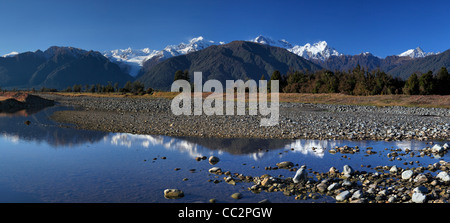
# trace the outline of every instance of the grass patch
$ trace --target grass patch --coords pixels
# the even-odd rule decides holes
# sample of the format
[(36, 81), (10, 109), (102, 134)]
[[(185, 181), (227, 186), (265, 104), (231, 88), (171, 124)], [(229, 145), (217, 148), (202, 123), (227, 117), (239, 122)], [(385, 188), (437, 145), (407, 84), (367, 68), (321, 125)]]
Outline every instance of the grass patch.
[[(280, 102), (301, 103), (326, 104), (354, 105), (377, 106), (393, 106), (416, 107), (450, 108), (450, 95), (386, 95), (364, 96), (356, 96), (334, 93), (325, 94), (297, 93), (280, 93), (279, 96)], [(172, 99), (180, 93), (178, 92), (154, 92), (153, 94), (135, 95), (131, 93), (102, 93), (70, 92), (52, 92), (51, 94), (74, 97), (84, 96), (93, 97), (119, 97), (142, 98), (161, 98)], [(201, 95), (205, 98), (212, 93), (204, 93)], [(268, 94), (268, 102), (270, 102), (270, 94)], [(223, 94), (223, 100), (226, 100), (225, 94)], [(246, 94), (246, 101), (248, 101), (248, 94)], [(237, 95), (235, 93), (235, 101)]]

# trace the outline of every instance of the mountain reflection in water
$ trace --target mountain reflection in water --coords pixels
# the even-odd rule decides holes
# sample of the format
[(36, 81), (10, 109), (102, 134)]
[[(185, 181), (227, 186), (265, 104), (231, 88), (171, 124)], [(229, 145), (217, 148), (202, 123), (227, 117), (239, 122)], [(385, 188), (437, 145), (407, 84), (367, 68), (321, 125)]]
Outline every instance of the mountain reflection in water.
[[(290, 149), (294, 152), (312, 156), (318, 158), (322, 158), (326, 149), (332, 148), (343, 145), (364, 147), (373, 146), (373, 144), (382, 144), (386, 142), (363, 141), (351, 142), (353, 141), (331, 140), (309, 140), (301, 139), (297, 140), (275, 139), (260, 139), (238, 138), (231, 139), (215, 138), (177, 137), (150, 135), (140, 135), (125, 133), (113, 133), (76, 129), (69, 126), (64, 126), (49, 119), (53, 112), (63, 110), (67, 110), (72, 108), (58, 106), (53, 106), (35, 113), (27, 114), (27, 116), (16, 115), (12, 116), (0, 116), (0, 136), (11, 142), (19, 142), (20, 140), (32, 142), (44, 142), (55, 148), (87, 144), (94, 144), (102, 141), (116, 146), (150, 148), (156, 146), (161, 146), (168, 150), (175, 150), (187, 154), (191, 157), (197, 157), (212, 154), (216, 152), (219, 154), (226, 152), (232, 155), (246, 155), (252, 157), (255, 161), (264, 156), (266, 150)], [(417, 141), (400, 141), (398, 142), (389, 142), (390, 146), (394, 145), (398, 148), (421, 149)], [(27, 121), (31, 121), (29, 125), (24, 124)]]

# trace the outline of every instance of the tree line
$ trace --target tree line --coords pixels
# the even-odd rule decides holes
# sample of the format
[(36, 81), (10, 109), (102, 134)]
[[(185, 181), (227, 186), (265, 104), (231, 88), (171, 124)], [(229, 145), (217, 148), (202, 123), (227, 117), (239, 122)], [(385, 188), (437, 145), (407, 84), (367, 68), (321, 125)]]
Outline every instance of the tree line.
[[(274, 71), (271, 76), (268, 85), (270, 89), (270, 80), (279, 80), (279, 84), (280, 92), (289, 93), (341, 93), (351, 95), (377, 95), (396, 94), (419, 95), (428, 95), (433, 94), (446, 95), (450, 95), (450, 75), (446, 68), (442, 67), (434, 76), (432, 71), (422, 74), (414, 73), (405, 81), (398, 78), (394, 78), (390, 75), (380, 70), (375, 70), (371, 72), (366, 71), (358, 65), (352, 71), (337, 71), (333, 72), (328, 70), (323, 70), (314, 72), (300, 71), (289, 72), (283, 76), (279, 71)], [(265, 79), (264, 75), (260, 78)]]
[[(282, 74), (278, 70), (274, 71), (270, 77), (268, 84), (268, 89), (270, 92), (270, 80), (279, 80), (279, 86), (280, 92), (289, 93), (341, 93), (351, 95), (381, 95), (396, 94), (419, 95), (429, 95), (433, 94), (444, 95), (450, 95), (450, 75), (447, 69), (443, 67), (435, 74), (431, 71), (422, 74), (418, 73), (414, 73), (406, 80), (395, 78), (388, 74), (380, 70), (376, 70), (369, 72), (357, 65), (353, 70), (345, 71), (336, 71), (322, 70), (314, 72), (304, 71), (292, 71)], [(146, 89), (144, 84), (139, 81), (127, 81), (123, 87), (119, 87), (118, 83), (113, 84), (110, 82), (106, 85), (99, 84), (85, 85), (77, 84), (68, 87), (62, 92), (78, 92), (107, 93), (114, 92), (140, 94), (152, 94), (155, 90), (151, 88)], [(174, 76), (174, 80), (183, 79), (190, 81), (190, 76), (188, 71), (177, 70)], [(41, 87), (40, 92), (54, 92), (58, 91), (57, 89)], [(266, 79), (264, 74), (261, 79)]]
[[(107, 85), (97, 84), (89, 84), (83, 85), (79, 84), (75, 84), (66, 88), (61, 92), (80, 92), (101, 93), (111, 93), (115, 92), (126, 93), (141, 94), (139, 95), (147, 94), (151, 94), (155, 91), (151, 88), (145, 89), (145, 85), (139, 81), (130, 82), (132, 81), (127, 81), (123, 87), (119, 87), (118, 83), (113, 84), (109, 81)], [(52, 88), (47, 88), (43, 87), (38, 91), (45, 92), (56, 92), (59, 90)]]

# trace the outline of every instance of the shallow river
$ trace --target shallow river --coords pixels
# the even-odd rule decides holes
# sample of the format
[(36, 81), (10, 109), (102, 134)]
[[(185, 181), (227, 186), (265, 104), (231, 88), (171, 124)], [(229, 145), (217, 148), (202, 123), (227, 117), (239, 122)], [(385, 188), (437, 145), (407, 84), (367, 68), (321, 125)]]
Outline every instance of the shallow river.
[[(392, 142), (378, 141), (298, 140), (227, 139), (191, 138), (177, 138), (165, 136), (141, 135), (80, 130), (58, 124), (48, 118), (54, 111), (68, 108), (55, 106), (32, 114), (23, 113), (14, 115), (0, 114), (0, 202), (95, 202), (126, 203), (143, 202), (151, 203), (160, 202), (206, 202), (213, 197), (219, 202), (258, 202), (266, 198), (273, 202), (305, 202), (278, 192), (254, 194), (247, 189), (253, 184), (247, 183), (227, 184), (221, 176), (211, 174), (207, 171), (213, 166), (206, 160), (196, 161), (196, 157), (207, 156), (217, 156), (221, 161), (214, 165), (225, 171), (253, 176), (268, 174), (279, 177), (293, 177), (294, 173), (285, 169), (267, 170), (264, 167), (275, 167), (280, 161), (289, 161), (299, 165), (305, 165), (313, 171), (326, 172), (333, 166), (340, 170), (347, 164), (357, 170), (376, 171), (368, 167), (396, 165), (403, 168), (436, 163), (441, 159), (450, 162), (449, 153), (443, 157), (419, 157), (401, 156), (401, 160), (391, 160), (387, 155), (391, 149), (405, 149), (418, 150), (431, 145), (418, 141), (396, 141)], [(358, 146), (361, 151), (354, 154), (330, 154), (327, 149), (346, 145), (351, 147)], [(170, 200), (164, 198), (163, 191), (169, 187), (184, 190), (185, 195), (182, 199)], [(323, 197), (318, 200), (309, 199), (306, 202), (334, 202), (332, 197)], [(236, 192), (242, 193), (243, 198), (237, 201), (229, 196)], [(377, 152), (374, 156), (365, 154), (367, 147), (371, 147)]]

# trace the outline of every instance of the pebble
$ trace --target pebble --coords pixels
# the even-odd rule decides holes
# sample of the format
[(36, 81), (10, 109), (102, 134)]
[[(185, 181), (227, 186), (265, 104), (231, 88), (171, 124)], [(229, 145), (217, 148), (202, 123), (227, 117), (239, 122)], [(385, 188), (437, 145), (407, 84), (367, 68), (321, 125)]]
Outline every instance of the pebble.
[(209, 169), (209, 172), (212, 173), (220, 173), (221, 172), (221, 168), (217, 167), (213, 167)]
[(275, 165), (279, 168), (282, 168), (287, 169), (293, 167), (294, 165), (292, 162), (288, 161), (285, 161), (278, 163)]
[(242, 198), (242, 194), (240, 193), (235, 193), (231, 195), (232, 198), (237, 199), (241, 199)]
[(346, 191), (344, 191), (340, 193), (336, 196), (336, 200), (339, 201), (343, 201), (347, 199), (350, 195), (350, 193), (347, 189)]
[(413, 171), (411, 170), (405, 170), (402, 174), (401, 176), (403, 180), (407, 180), (411, 178), (413, 175)]
[(210, 156), (208, 161), (209, 161), (210, 164), (213, 165), (217, 164), (220, 160), (219, 158), (214, 156)]
[(164, 190), (164, 197), (167, 199), (176, 199), (184, 197), (184, 192), (178, 189), (168, 189)]
[[(449, 109), (441, 108), (429, 108), (390, 106), (383, 107), (369, 106), (291, 103), (280, 102), (279, 113), (279, 125), (266, 128), (259, 128), (261, 116), (245, 115), (241, 116), (233, 115), (211, 116), (205, 115), (193, 116), (175, 116), (171, 111), (171, 99), (155, 98), (151, 100), (144, 98), (82, 97), (71, 97), (49, 94), (39, 94), (43, 98), (54, 100), (62, 105), (73, 106), (79, 106), (85, 110), (65, 111), (55, 113), (52, 118), (58, 121), (75, 124), (81, 128), (114, 132), (126, 132), (140, 134), (167, 135), (172, 136), (191, 136), (229, 138), (251, 137), (255, 138), (314, 139), (376, 140), (411, 140), (449, 139), (450, 135), (450, 125), (441, 123), (450, 123), (450, 114)], [(114, 121), (114, 125), (104, 125)], [(176, 127), (169, 124), (177, 122)], [(371, 154), (375, 152), (371, 150), (367, 150)], [(348, 152), (355, 152), (349, 148)], [(344, 128), (349, 125), (352, 128)], [(445, 147), (441, 146), (441, 151)]]

